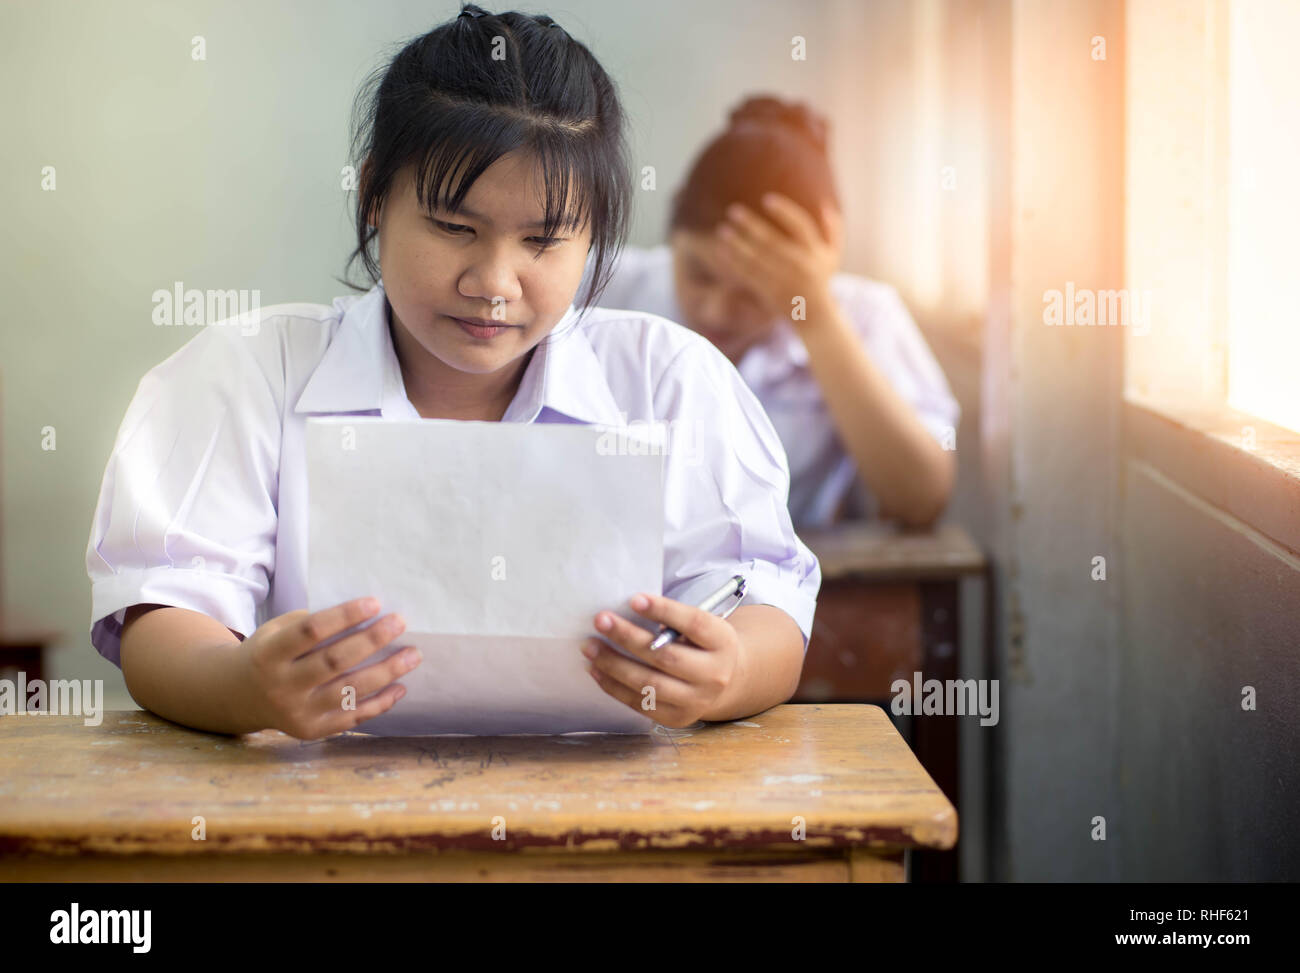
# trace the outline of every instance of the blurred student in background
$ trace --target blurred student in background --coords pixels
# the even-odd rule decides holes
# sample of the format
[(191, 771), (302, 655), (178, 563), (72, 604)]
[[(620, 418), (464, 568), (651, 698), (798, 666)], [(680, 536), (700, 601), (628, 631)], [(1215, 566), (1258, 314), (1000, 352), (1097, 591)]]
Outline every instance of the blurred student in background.
[(795, 527), (822, 527), (844, 517), (885, 517), (918, 527), (932, 524), (944, 510), (955, 478), (955, 432), (960, 412), (940, 368), (893, 286), (839, 270), (842, 240), (841, 211), (828, 156), (826, 120), (806, 107), (769, 97), (751, 97), (731, 113), (728, 127), (706, 145), (673, 200), (668, 243), (651, 249), (625, 248), (601, 301), (602, 306), (652, 312), (685, 325), (711, 340), (732, 362), (768, 412), (788, 455), (791, 480), (789, 507)]

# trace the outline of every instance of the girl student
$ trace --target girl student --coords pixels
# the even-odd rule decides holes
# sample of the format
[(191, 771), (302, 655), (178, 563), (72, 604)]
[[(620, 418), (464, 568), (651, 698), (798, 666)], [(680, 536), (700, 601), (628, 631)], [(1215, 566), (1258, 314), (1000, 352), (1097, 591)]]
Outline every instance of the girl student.
[(684, 323), (706, 337), (728, 356), (766, 409), (786, 449), (791, 474), (790, 509), (796, 527), (823, 527), (844, 515), (893, 517), (910, 526), (929, 526), (945, 508), (954, 478), (955, 429), (960, 412), (940, 369), (894, 288), (864, 277), (840, 272), (841, 216), (828, 156), (826, 121), (804, 106), (762, 96), (750, 98), (731, 112), (728, 127), (705, 146), (673, 200), (668, 243), (652, 249), (625, 248), (601, 300), (605, 306), (650, 311)]
[[(355, 158), (364, 159), (356, 208), (357, 250), (373, 286), (362, 296), (263, 308), (258, 329), (207, 328), (144, 376), (126, 413), (105, 472), (86, 555), (92, 586), (92, 643), (120, 668), (134, 700), (168, 720), (211, 731), (239, 734), (272, 727), (306, 740), (348, 730), (388, 710), (405, 693), (399, 679), (421, 662), (415, 647), (346, 674), (401, 635), (405, 622), (394, 613), (323, 648), (325, 641), (381, 613), (375, 598), (363, 597), (310, 614), (306, 610), (306, 484), (304, 428), (308, 416), (347, 414), (542, 423), (688, 422), (700, 437), (689, 459), (665, 455), (663, 591), (635, 594), (629, 607), (645, 619), (669, 624), (684, 635), (654, 654), (647, 650), (652, 634), (607, 610), (593, 617), (593, 629), (634, 656), (629, 659), (593, 638), (581, 647), (600, 689), (640, 712), (643, 686), (655, 686), (657, 722), (676, 727), (749, 715), (790, 698), (798, 681), (821, 578), (817, 561), (797, 538), (786, 510), (788, 471), (780, 443), (763, 410), (723, 355), (690, 330), (654, 315), (593, 308), (625, 231), (632, 188), (620, 105), (613, 83), (591, 53), (546, 16), (488, 12), (468, 4), (457, 17), (409, 43), (358, 97)], [(737, 572), (749, 579), (747, 600), (726, 619), (693, 608)], [(573, 303), (590, 249), (596, 273), (579, 312)], [(344, 681), (356, 688), (356, 710), (340, 706)]]

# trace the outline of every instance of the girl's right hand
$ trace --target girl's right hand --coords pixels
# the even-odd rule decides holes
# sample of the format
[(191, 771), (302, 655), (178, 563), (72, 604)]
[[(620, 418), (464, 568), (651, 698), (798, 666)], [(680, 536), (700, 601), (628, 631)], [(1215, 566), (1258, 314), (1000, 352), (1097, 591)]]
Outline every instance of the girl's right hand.
[[(374, 598), (361, 598), (313, 613), (302, 610), (289, 612), (267, 621), (242, 643), (247, 683), (254, 697), (251, 702), (260, 724), (305, 740), (312, 740), (353, 729), (365, 721), (386, 712), (405, 695), (405, 688), (394, 681), (414, 669), (422, 657), (413, 645), (354, 673), (347, 671), (384, 647), (404, 631), (406, 623), (394, 613), (362, 630), (322, 648), (319, 644), (376, 615), (381, 607)], [(355, 708), (343, 708), (349, 698)]]

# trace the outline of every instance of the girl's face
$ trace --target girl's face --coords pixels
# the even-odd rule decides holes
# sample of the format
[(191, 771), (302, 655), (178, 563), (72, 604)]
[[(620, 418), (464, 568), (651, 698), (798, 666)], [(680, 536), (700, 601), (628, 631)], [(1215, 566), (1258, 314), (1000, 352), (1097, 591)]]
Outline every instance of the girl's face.
[(765, 312), (759, 299), (745, 281), (736, 279), (726, 271), (719, 243), (710, 234), (676, 229), (670, 236), (677, 299), (685, 319), (682, 323), (706, 337), (735, 364), (751, 346), (769, 336), (776, 324)]
[(500, 158), (472, 184), (458, 213), (437, 209), (431, 219), (416, 197), (413, 167), (397, 174), (381, 209), (378, 230), (380, 268), (395, 327), (400, 327), (437, 362), (458, 372), (485, 375), (494, 373), (525, 355), (552, 330), (572, 302), (582, 276), (591, 239), (589, 224), (577, 232), (560, 228), (549, 241), (541, 236), (544, 213), (540, 175), (529, 158), (513, 152)]

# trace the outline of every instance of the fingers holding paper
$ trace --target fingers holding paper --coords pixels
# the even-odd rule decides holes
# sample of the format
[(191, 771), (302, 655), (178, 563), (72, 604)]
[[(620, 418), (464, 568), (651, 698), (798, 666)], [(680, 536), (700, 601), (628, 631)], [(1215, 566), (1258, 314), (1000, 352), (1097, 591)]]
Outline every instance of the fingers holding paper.
[(419, 663), (419, 653), (411, 647), (367, 666), (354, 669), (402, 633), (406, 625), (400, 615), (390, 615), (359, 631), (343, 634), (377, 614), (381, 607), (374, 599), (357, 599), (313, 613), (297, 610), (267, 621), (241, 644), (251, 705), (259, 715), (259, 724), (278, 729), (300, 739), (316, 739), (348, 730), (390, 709), (406, 692), (397, 680)]
[(599, 612), (594, 620), (598, 632), (635, 658), (628, 658), (593, 639), (584, 644), (592, 676), (606, 693), (667, 727), (684, 727), (707, 718), (734, 679), (740, 650), (739, 635), (727, 620), (700, 609), (662, 596), (641, 594), (629, 601), (634, 612), (651, 621), (667, 625), (682, 633), (680, 638), (657, 650), (649, 649), (654, 634), (611, 612)]

